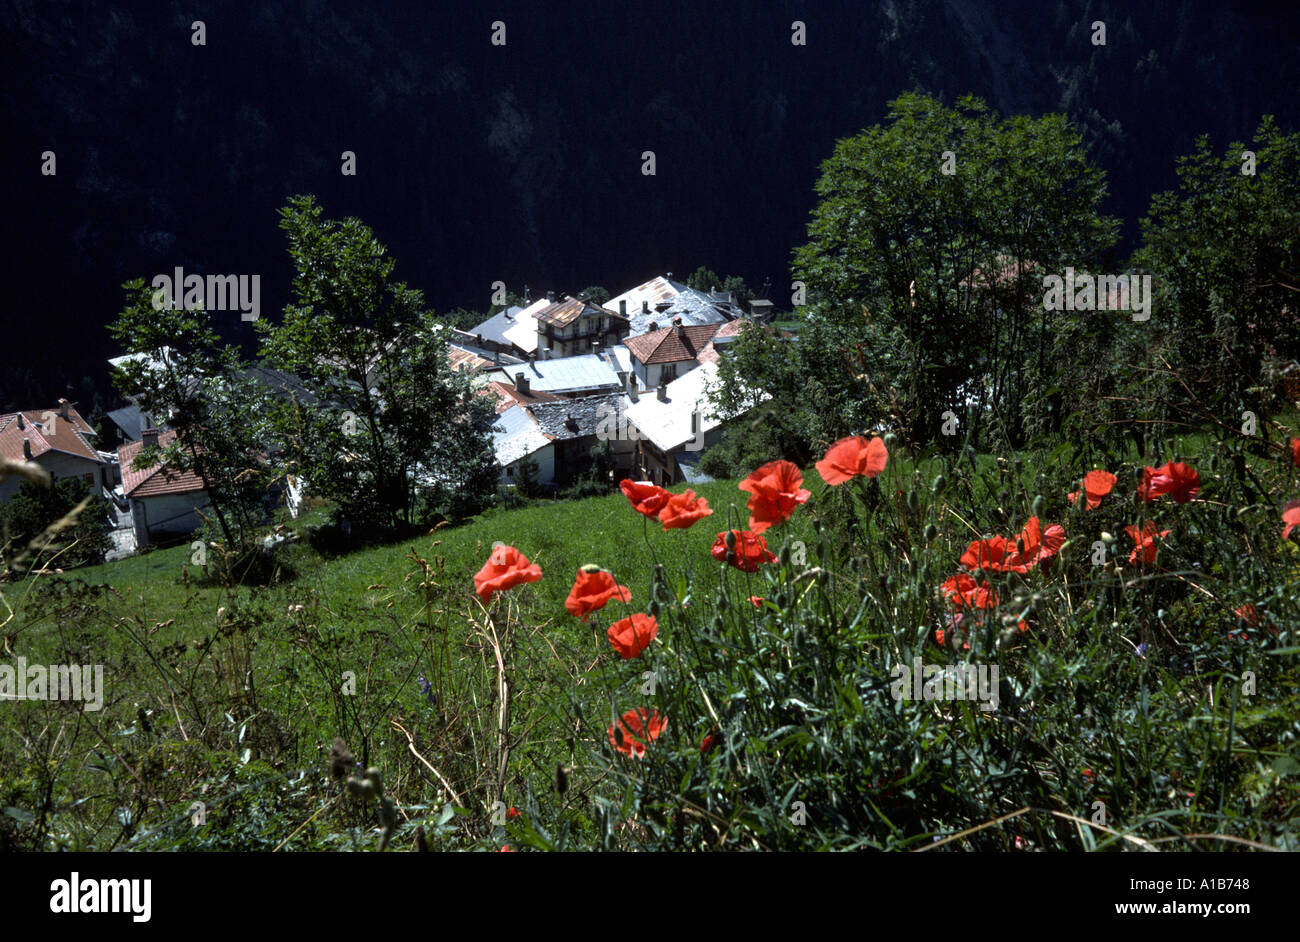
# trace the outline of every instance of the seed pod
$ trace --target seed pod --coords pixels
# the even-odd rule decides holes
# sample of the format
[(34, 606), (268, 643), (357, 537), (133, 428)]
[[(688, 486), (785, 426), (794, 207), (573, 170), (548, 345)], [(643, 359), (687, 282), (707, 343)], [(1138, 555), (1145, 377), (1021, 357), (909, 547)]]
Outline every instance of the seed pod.
[(946, 489), (947, 483), (946, 478), (941, 474), (935, 477), (932, 488), (933, 494), (937, 497), (943, 494)]
[(1043, 517), (1045, 502), (1043, 495), (1040, 494), (1033, 499), (1032, 506), (1032, 515), (1036, 517)]
[(724, 537), (724, 544), (729, 553), (734, 551), (736, 543), (736, 535), (734, 530), (728, 530)]
[(907, 509), (910, 514), (915, 515), (919, 512), (919, 498), (916, 489), (910, 489), (907, 494), (905, 500)]
[(925, 528), (923, 535), (926, 543), (930, 543), (934, 542), (938, 535), (938, 528), (933, 524), (928, 524)]

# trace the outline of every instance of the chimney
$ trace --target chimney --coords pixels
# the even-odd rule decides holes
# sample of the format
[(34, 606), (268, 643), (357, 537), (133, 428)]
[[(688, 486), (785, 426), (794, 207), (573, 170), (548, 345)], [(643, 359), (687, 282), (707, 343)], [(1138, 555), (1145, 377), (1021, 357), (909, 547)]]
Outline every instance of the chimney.
[(642, 304), (642, 315), (648, 315), (649, 311), (649, 304), (648, 300), (643, 299)]
[(62, 398), (58, 400), (60, 418), (66, 420), (70, 420), (69, 409), (70, 404), (66, 398)]
[(599, 359), (601, 352), (601, 342), (598, 340), (592, 340), (592, 351)]
[(648, 325), (649, 332), (653, 332), (658, 329), (658, 325), (657, 321), (651, 320)]
[(25, 429), (25, 419), (24, 415), (21, 411), (17, 413), (17, 426), (19, 430)]
[(621, 316), (625, 319), (627, 318), (627, 303), (626, 299), (622, 299), (619, 303), (619, 312)]
[(158, 432), (156, 428), (146, 428), (141, 430), (141, 441), (143, 447), (154, 447), (158, 445)]
[(524, 372), (515, 373), (515, 385), (518, 392), (527, 395), (530, 391), (530, 380)]
[(26, 460), (32, 460), (32, 453), (30, 440), (24, 437), (23, 442), (23, 455)]
[(693, 437), (699, 434), (700, 426), (700, 413), (698, 407), (692, 411), (691, 416), (690, 432)]
[(662, 402), (667, 402), (667, 382), (661, 382), (657, 389), (657, 399)]
[(682, 323), (682, 319), (679, 315), (673, 318), (672, 324), (679, 339), (683, 336), (684, 329)]

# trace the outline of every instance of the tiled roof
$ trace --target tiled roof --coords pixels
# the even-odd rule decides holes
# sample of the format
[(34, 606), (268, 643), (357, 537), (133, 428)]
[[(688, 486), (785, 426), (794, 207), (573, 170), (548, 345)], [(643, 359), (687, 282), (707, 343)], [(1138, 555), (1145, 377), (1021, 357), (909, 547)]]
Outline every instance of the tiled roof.
[[(722, 302), (717, 301), (708, 294), (660, 276), (634, 288), (606, 302), (603, 307), (613, 312), (619, 311), (621, 301), (625, 301), (632, 336), (648, 333), (652, 321), (662, 325), (671, 322), (673, 317), (680, 316), (685, 325), (721, 324), (737, 316), (739, 312)], [(647, 303), (648, 311), (643, 311), (643, 302)]]
[(616, 311), (611, 311), (584, 300), (568, 297), (565, 301), (553, 303), (539, 312), (536, 318), (539, 324), (556, 327), (566, 327), (582, 317), (620, 317)]
[[(138, 441), (122, 445), (118, 450), (118, 454), (125, 497), (140, 498), (200, 491), (206, 488), (201, 477), (193, 471), (177, 472), (167, 469), (161, 462), (137, 471), (131, 465), (142, 447), (142, 442)], [(158, 446), (164, 448), (177, 438), (173, 430), (158, 435)]]
[(531, 390), (556, 394), (594, 392), (621, 388), (618, 371), (631, 372), (631, 356), (626, 348), (621, 345), (610, 347), (598, 354), (586, 354), (503, 367), (488, 374), (488, 379), (517, 385), (516, 375), (522, 373), (527, 377)]
[(632, 403), (626, 394), (616, 393), (608, 395), (586, 397), (549, 403), (538, 403), (531, 406), (529, 411), (544, 434), (554, 440), (568, 440), (597, 434), (602, 425), (611, 428), (621, 428), (621, 417)]
[(499, 466), (507, 466), (549, 445), (551, 441), (541, 430), (526, 408), (514, 404), (500, 415), (492, 429), (495, 456)]
[(719, 358), (718, 347), (724, 348), (738, 336), (742, 330), (750, 326), (752, 322), (748, 320), (739, 319), (722, 325), (701, 351), (697, 358), (700, 363), (717, 363)]
[(521, 392), (515, 386), (499, 381), (491, 381), (484, 385), (478, 392), (483, 395), (491, 395), (495, 400), (495, 410), (498, 415), (503, 413), (515, 405), (529, 405), (536, 402), (558, 401), (561, 397), (544, 392), (530, 389), (528, 393)]
[(455, 345), (448, 345), (448, 359), (453, 370), (468, 370), (475, 372), (490, 368), (494, 365), (490, 360), (486, 359), (471, 351)]
[(92, 441), (97, 435), (75, 408), (68, 406), (68, 419), (62, 418), (59, 407), (21, 412), (24, 428), (19, 428), (19, 413), (0, 414), (0, 455), (10, 460), (22, 462), (25, 458), (23, 440), (30, 442), (31, 453), (33, 460), (48, 452), (60, 452), (100, 463), (100, 459)]
[(717, 323), (694, 326), (671, 326), (638, 336), (626, 338), (623, 343), (637, 360), (646, 364), (670, 363), (696, 359), (718, 330)]

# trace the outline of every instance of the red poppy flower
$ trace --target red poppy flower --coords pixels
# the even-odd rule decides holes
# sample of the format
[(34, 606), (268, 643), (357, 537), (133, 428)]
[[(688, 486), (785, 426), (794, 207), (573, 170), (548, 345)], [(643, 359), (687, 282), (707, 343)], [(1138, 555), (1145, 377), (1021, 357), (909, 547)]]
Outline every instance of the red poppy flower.
[(1194, 498), (1199, 490), (1200, 483), (1198, 473), (1187, 464), (1169, 462), (1159, 468), (1144, 467), (1138, 494), (1143, 501), (1150, 501), (1164, 494), (1170, 494), (1176, 503), (1183, 504)]
[(697, 497), (692, 489), (678, 495), (671, 495), (657, 516), (664, 530), (679, 528), (688, 528), (697, 521), (712, 514), (706, 499)]
[[(1255, 630), (1261, 627), (1261, 622), (1259, 614), (1254, 604), (1247, 603), (1233, 610), (1245, 627)], [(1266, 620), (1262, 627), (1266, 627), (1276, 636), (1277, 628), (1272, 622)], [(1248, 640), (1248, 634), (1243, 630), (1240, 635), (1242, 641)], [(1228, 639), (1235, 639), (1238, 635), (1229, 631)]]
[(494, 548), (488, 560), (474, 577), (475, 589), (485, 605), (489, 602), (493, 593), (506, 590), (523, 583), (535, 582), (541, 579), (542, 573), (538, 565), (530, 564), (529, 560), (514, 547), (503, 544)]
[(705, 736), (701, 743), (700, 748), (701, 753), (707, 754), (715, 748), (720, 743), (721, 739), (720, 731), (714, 728)]
[(592, 612), (599, 610), (611, 599), (617, 599), (625, 602), (630, 601), (631, 595), (629, 588), (618, 584), (610, 573), (595, 566), (584, 566), (577, 573), (574, 584), (565, 602), (566, 609), (573, 615), (585, 623)]
[(507, 845), (502, 846), (498, 852), (516, 852)]
[(1016, 571), (1024, 571), (1017, 568), (1021, 563), (1027, 568), (1031, 568), (1037, 563), (1046, 563), (1055, 556), (1065, 541), (1065, 533), (1062, 526), (1055, 524), (1050, 525), (1043, 531), (1036, 517), (1030, 517), (1019, 536), (1016, 550), (1007, 560), (1008, 566)]
[(731, 530), (730, 533), (734, 535), (734, 547), (730, 552), (726, 545), (726, 532), (718, 534), (711, 551), (715, 559), (729, 563), (745, 572), (756, 572), (759, 564), (775, 562), (778, 558), (769, 551), (764, 538), (749, 531)]
[[(1086, 497), (1086, 508), (1090, 510), (1098, 507), (1102, 501), (1111, 491), (1117, 480), (1116, 475), (1104, 470), (1094, 470), (1089, 472), (1084, 476), (1082, 490)], [(1079, 496), (1079, 491), (1067, 495), (1071, 503), (1076, 503)]]
[(995, 608), (998, 604), (998, 596), (986, 586), (976, 584), (975, 580), (966, 574), (962, 573), (947, 579), (941, 586), (941, 590), (950, 603), (957, 609), (966, 608), (975, 608), (982, 609)]
[(851, 436), (839, 440), (828, 449), (823, 460), (816, 463), (815, 467), (827, 484), (837, 486), (856, 476), (876, 477), (885, 469), (888, 457), (887, 449), (882, 439), (878, 437), (868, 440), (861, 436)]
[(651, 742), (661, 734), (666, 727), (666, 720), (661, 717), (656, 709), (632, 709), (623, 714), (617, 726), (611, 725), (607, 731), (608, 738), (615, 749), (630, 757), (643, 758), (647, 742)]
[(619, 483), (621, 489), (636, 511), (650, 518), (656, 517), (666, 504), (672, 495), (662, 488), (647, 482), (635, 482), (629, 479), (625, 479)]
[(1028, 567), (1017, 555), (1015, 546), (1004, 536), (996, 536), (971, 542), (960, 560), (961, 565), (969, 569), (985, 569), (996, 572), (1016, 571), (1023, 574), (1028, 571)]
[(507, 819), (518, 817), (520, 817), (522, 813), (516, 808), (512, 807), (508, 809), (506, 815)]
[(1281, 516), (1285, 525), (1282, 535), (1282, 539), (1286, 540), (1294, 528), (1300, 525), (1300, 501), (1291, 501), (1285, 505)]
[(763, 465), (738, 484), (739, 489), (752, 493), (746, 505), (751, 512), (749, 527), (752, 532), (761, 533), (773, 525), (783, 522), (791, 516), (798, 504), (806, 502), (811, 495), (809, 491), (801, 488), (802, 475), (798, 467), (790, 461), (778, 460)]
[(637, 613), (613, 623), (607, 630), (607, 637), (614, 648), (623, 659), (632, 659), (637, 657), (650, 645), (657, 633), (657, 622), (654, 616)]
[(1291, 448), (1293, 465), (1300, 469), (1300, 438), (1293, 438), (1291, 441)]
[(1129, 558), (1130, 563), (1136, 563), (1140, 551), (1143, 563), (1150, 564), (1154, 562), (1157, 554), (1156, 538), (1162, 538), (1169, 534), (1171, 530), (1165, 530), (1157, 533), (1155, 525), (1152, 521), (1147, 521), (1140, 532), (1136, 526), (1126, 526), (1125, 531), (1133, 540), (1136, 545)]
[(763, 597), (756, 596), (752, 596), (748, 598), (750, 602), (755, 608), (761, 608), (765, 600)]

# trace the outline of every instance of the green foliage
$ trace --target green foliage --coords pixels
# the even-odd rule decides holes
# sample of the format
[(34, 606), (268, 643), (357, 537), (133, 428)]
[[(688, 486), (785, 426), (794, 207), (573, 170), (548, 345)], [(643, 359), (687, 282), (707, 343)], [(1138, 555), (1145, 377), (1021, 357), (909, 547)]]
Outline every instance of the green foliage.
[[(1259, 397), (1272, 391), (1264, 388), (1269, 360), (1300, 360), (1300, 321), (1296, 313), (1300, 274), (1300, 133), (1284, 134), (1268, 115), (1262, 119), (1250, 145), (1234, 141), (1218, 156), (1205, 136), (1198, 139), (1195, 151), (1178, 162), (1178, 189), (1156, 195), (1143, 222), (1143, 245), (1134, 262), (1152, 273), (1156, 296), (1146, 342), (1160, 354), (1147, 359), (1153, 369), (1176, 363), (1177, 375), (1146, 376), (1131, 387), (1133, 393), (1163, 404), (1181, 419), (1194, 401), (1208, 408), (1197, 418), (1278, 407), (1279, 402)], [(1243, 155), (1254, 153), (1253, 169)]]
[[(33, 560), (51, 559), (61, 568), (99, 563), (109, 545), (108, 534), (110, 530), (107, 502), (92, 493), (89, 485), (79, 478), (66, 478), (45, 486), (26, 481), (11, 498), (0, 506), (0, 524), (7, 566), (12, 569), (20, 557), (27, 558), (24, 565), (31, 566)], [(83, 501), (87, 502), (70, 523), (47, 535), (45, 531), (72, 513)]]
[(602, 305), (611, 298), (611, 294), (607, 289), (601, 286), (593, 285), (584, 289), (579, 293), (578, 297), (589, 301), (594, 304)]
[(294, 443), (293, 456), (315, 493), (335, 500), (346, 519), (367, 527), (408, 526), (437, 514), (458, 517), (478, 512), (495, 493), (496, 471), (489, 432), (494, 416), (488, 400), (474, 394), (470, 377), (449, 367), (446, 332), (424, 306), (422, 293), (393, 278), (395, 265), (369, 228), (358, 219), (322, 220), (320, 208), (311, 197), (295, 197), (280, 213), (295, 268), (294, 299), (277, 326), (260, 320), (265, 357), (304, 378), (317, 402), (301, 405), (283, 422), (283, 433)]

